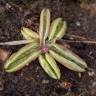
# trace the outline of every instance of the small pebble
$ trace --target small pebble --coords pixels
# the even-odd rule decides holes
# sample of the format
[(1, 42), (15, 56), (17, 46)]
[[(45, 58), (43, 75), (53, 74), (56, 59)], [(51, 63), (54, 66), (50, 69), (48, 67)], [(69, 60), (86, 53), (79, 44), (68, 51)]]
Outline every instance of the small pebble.
[(92, 84), (93, 87), (96, 87), (96, 82), (95, 80)]
[(44, 84), (48, 84), (49, 82), (49, 80), (42, 80), (43, 85)]
[(77, 21), (76, 24), (79, 28), (81, 25), (79, 21)]
[(83, 77), (82, 76), (81, 73), (78, 73), (79, 78)]
[(60, 87), (66, 89), (70, 89), (72, 85), (70, 82), (65, 81), (60, 83)]
[(27, 96), (31, 96), (28, 94), (24, 95)]
[(23, 77), (24, 74), (22, 73), (21, 72), (20, 77)]
[(94, 76), (95, 74), (95, 72), (91, 71), (93, 72), (88, 72), (89, 77), (90, 76)]
[(10, 9), (11, 7), (11, 5), (7, 3), (6, 2), (6, 7), (5, 5), (6, 9)]
[(11, 53), (12, 52), (10, 52), (6, 50), (4, 50), (0, 48), (0, 60), (4, 61), (8, 58)]

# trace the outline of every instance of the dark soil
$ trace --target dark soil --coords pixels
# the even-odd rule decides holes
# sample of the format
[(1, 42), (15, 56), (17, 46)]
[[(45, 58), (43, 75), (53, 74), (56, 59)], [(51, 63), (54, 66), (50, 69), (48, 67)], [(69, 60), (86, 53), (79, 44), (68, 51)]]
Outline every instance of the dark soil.
[[(78, 38), (76, 37), (80, 36), (86, 38), (86, 40), (92, 40), (96, 41), (96, 4), (95, 0), (0, 0), (0, 42), (5, 41), (19, 40), (23, 39), (19, 31), (22, 26), (28, 27), (36, 31), (38, 31), (39, 25), (39, 16), (42, 9), (46, 7), (50, 9), (52, 13), (52, 20), (56, 18), (57, 17), (61, 17), (68, 22), (68, 29), (66, 35), (64, 39), (73, 40), (77, 40)], [(96, 44), (80, 43), (69, 43), (73, 51), (75, 52), (84, 59), (92, 70), (91, 72), (86, 72), (81, 74), (81, 78), (76, 71), (74, 72), (67, 69), (61, 65), (59, 64), (62, 74), (62, 76), (60, 80), (54, 80), (49, 77), (42, 69), (39, 64), (37, 60), (33, 62), (28, 66), (24, 68), (18, 72), (14, 73), (7, 73), (5, 72), (3, 67), (4, 63), (0, 61), (0, 96), (96, 96)], [(22, 46), (0, 46), (0, 47), (9, 51), (15, 52)], [(76, 35), (75, 38), (71, 36)]]

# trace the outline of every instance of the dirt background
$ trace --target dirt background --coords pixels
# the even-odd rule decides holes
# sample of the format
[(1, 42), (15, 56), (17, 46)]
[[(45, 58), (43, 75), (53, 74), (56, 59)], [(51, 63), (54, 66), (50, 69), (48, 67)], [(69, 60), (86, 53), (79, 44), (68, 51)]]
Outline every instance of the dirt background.
[[(16, 40), (20, 40), (23, 39), (23, 38), (19, 31), (22, 26), (28, 27), (34, 30), (34, 31), (38, 31), (39, 25), (39, 17), (40, 13), (43, 8), (48, 8), (51, 10), (52, 14), (52, 20), (56, 18), (57, 17), (61, 17), (68, 22), (68, 29), (66, 35), (64, 39), (67, 40), (80, 40), (84, 38), (84, 40), (91, 40), (96, 41), (96, 0), (0, 0), (0, 42)], [(87, 71), (81, 75), (76, 72), (71, 71), (59, 64), (62, 74), (62, 76), (60, 80), (54, 80), (49, 77), (42, 69), (39, 64), (37, 60), (33, 62), (28, 66), (24, 68), (18, 72), (14, 73), (6, 73), (3, 68), (4, 62), (0, 61), (0, 96), (96, 96), (96, 44), (80, 43), (69, 43), (73, 51), (75, 52), (85, 60), (90, 68), (91, 68), (91, 71)], [(17, 51), (21, 46), (0, 46), (3, 49), (12, 52), (12, 53)], [(78, 36), (82, 37), (82, 38), (78, 38)]]

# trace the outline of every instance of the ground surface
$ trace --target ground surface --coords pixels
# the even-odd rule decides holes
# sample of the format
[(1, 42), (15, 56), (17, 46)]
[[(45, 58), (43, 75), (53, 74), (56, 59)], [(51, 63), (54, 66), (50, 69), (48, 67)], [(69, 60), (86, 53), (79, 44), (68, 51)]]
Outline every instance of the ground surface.
[[(79, 40), (83, 39), (81, 38), (78, 39), (78, 36), (84, 37), (88, 40), (92, 40), (96, 41), (96, 4), (95, 0), (0, 0), (0, 42), (6, 41), (17, 40), (23, 39), (19, 31), (22, 26), (28, 27), (34, 29), (32, 30), (38, 31), (39, 21), (39, 16), (42, 9), (46, 7), (50, 9), (52, 13), (52, 20), (56, 18), (57, 17), (61, 17), (68, 22), (68, 29), (66, 35), (64, 39)], [(80, 75), (76, 72), (71, 71), (59, 64), (62, 74), (62, 76), (60, 80), (54, 80), (47, 76), (40, 66), (37, 60), (33, 62), (27, 67), (16, 73), (5, 73), (3, 67), (4, 63), (0, 61), (0, 96), (96, 96), (96, 44), (75, 43), (69, 43), (73, 51), (77, 53), (80, 56), (87, 62), (89, 67), (92, 69), (91, 72), (86, 72)], [(16, 52), (21, 46), (0, 46), (0, 48), (5, 49), (12, 52)]]

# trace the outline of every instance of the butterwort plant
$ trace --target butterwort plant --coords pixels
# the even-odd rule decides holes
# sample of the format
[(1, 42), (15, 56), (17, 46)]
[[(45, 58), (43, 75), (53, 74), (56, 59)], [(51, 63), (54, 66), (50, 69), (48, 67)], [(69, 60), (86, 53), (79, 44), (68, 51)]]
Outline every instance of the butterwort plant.
[(15, 72), (19, 70), (25, 66), (29, 64), (29, 63), (37, 58), (38, 58), (40, 64), (44, 71), (51, 77), (55, 79), (60, 79), (61, 75), (60, 69), (59, 68), (57, 64), (57, 62), (61, 63), (63, 65), (67, 68), (74, 71), (80, 72), (84, 72), (86, 70), (87, 66), (86, 62), (83, 60), (69, 49), (63, 45), (58, 43), (57, 41), (61, 39), (65, 34), (67, 27), (67, 23), (60, 18), (55, 19), (51, 24), (50, 20), (51, 22), (51, 17), (50, 10), (48, 9), (43, 9), (41, 12), (40, 17), (40, 21), (39, 32), (34, 32), (34, 31), (30, 29), (25, 27), (21, 28), (21, 33), (26, 40), (30, 40), (31, 42), (27, 44), (17, 52), (12, 54), (6, 62), (4, 67), (7, 73), (8, 72)]

